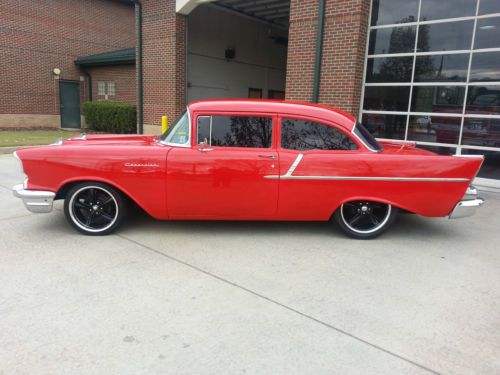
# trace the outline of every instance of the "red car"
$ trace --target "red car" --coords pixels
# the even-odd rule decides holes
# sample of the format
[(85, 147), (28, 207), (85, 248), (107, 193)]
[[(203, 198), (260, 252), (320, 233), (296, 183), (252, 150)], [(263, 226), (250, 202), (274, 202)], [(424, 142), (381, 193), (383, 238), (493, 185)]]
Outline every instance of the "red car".
[(14, 187), (14, 192), (31, 212), (50, 212), (55, 199), (64, 199), (64, 210), (69, 223), (82, 233), (92, 235), (107, 234), (116, 229), (125, 217), (128, 203), (134, 202), (154, 218), (162, 220), (248, 220), (327, 221), (333, 219), (344, 232), (355, 238), (373, 238), (388, 228), (401, 210), (429, 217), (459, 217), (471, 215), (483, 202), (470, 185), (483, 161), (482, 157), (442, 156), (417, 148), (412, 143), (390, 142), (377, 142), (365, 128), (350, 115), (325, 106), (293, 102), (265, 100), (205, 100), (191, 103), (183, 115), (161, 137), (136, 135), (82, 135), (50, 146), (21, 149), (16, 154), (28, 179), (22, 184)]

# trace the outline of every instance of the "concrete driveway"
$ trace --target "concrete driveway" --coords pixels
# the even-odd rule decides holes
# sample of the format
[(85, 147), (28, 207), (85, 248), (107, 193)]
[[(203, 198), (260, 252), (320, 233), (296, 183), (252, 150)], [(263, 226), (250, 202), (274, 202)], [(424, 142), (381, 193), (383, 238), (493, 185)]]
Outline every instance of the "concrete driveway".
[(326, 223), (158, 222), (141, 213), (135, 214), (116, 234), (105, 237), (88, 237), (78, 234), (65, 222), (59, 201), (53, 213), (34, 215), (25, 210), (21, 201), (13, 197), (9, 188), (22, 180), (13, 156), (0, 156), (0, 374), (76, 374), (80, 373), (119, 374), (161, 373), (182, 374), (353, 374), (500, 373), (500, 195), (486, 194), (487, 202), (475, 217), (458, 220), (428, 219), (411, 215), (401, 215), (392, 230), (378, 240), (358, 241), (347, 239)]

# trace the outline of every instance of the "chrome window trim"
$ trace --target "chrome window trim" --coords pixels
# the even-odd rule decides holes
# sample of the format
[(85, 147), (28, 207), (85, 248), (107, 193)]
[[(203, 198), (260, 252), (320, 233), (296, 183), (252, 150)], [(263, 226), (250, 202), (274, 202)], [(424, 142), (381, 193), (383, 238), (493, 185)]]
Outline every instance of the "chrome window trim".
[(209, 120), (209, 138), (206, 140), (210, 143), (207, 145), (211, 146), (212, 128), (212, 121), (213, 115), (198, 115), (196, 119), (197, 119), (197, 121), (195, 125), (197, 130), (197, 132), (196, 145), (199, 146), (200, 145), (199, 132), (199, 127), (198, 129), (199, 124), (199, 120), (202, 118), (208, 118)]
[(355, 120), (351, 131), (351, 134), (360, 142), (364, 145), (364, 147), (368, 149), (369, 151), (377, 153), (383, 151), (381, 150), (376, 150), (374, 149), (369, 145), (355, 133), (356, 127), (358, 122), (356, 118)]
[(209, 145), (211, 146), (212, 138), (213, 122), (213, 115), (210, 115), (210, 119), (209, 132), (209, 137), (210, 137), (209, 141)]

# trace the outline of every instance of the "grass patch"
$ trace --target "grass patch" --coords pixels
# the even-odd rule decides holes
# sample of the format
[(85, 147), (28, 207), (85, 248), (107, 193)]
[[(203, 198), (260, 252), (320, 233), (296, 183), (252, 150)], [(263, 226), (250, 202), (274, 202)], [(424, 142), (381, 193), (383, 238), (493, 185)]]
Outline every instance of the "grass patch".
[(0, 133), (0, 147), (17, 146), (48, 145), (55, 142), (57, 138), (61, 137), (64, 140), (73, 136), (78, 135), (82, 132), (80, 131), (47, 130), (2, 130)]

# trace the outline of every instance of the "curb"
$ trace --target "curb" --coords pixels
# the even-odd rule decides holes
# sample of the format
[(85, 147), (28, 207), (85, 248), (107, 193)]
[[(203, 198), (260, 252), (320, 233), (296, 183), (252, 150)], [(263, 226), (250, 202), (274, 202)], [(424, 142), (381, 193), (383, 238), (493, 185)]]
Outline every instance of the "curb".
[(0, 155), (5, 154), (11, 154), (15, 151), (20, 149), (32, 147), (37, 147), (46, 146), (48, 145), (31, 145), (29, 146), (16, 146), (4, 147), (0, 147)]

